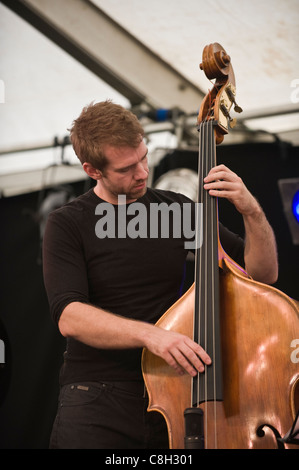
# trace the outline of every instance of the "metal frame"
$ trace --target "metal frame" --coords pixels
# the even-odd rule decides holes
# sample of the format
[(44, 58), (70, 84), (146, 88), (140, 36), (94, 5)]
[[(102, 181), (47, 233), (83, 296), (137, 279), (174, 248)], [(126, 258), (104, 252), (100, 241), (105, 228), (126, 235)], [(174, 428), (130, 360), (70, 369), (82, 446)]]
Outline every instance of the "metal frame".
[(119, 92), (129, 100), (133, 107), (145, 102), (151, 110), (161, 107), (170, 108), (177, 107), (178, 103), (182, 111), (187, 113), (194, 112), (195, 103), (200, 103), (204, 95), (202, 91), (133, 36), (89, 0), (34, 0), (4, 0), (3, 3), (77, 60)]

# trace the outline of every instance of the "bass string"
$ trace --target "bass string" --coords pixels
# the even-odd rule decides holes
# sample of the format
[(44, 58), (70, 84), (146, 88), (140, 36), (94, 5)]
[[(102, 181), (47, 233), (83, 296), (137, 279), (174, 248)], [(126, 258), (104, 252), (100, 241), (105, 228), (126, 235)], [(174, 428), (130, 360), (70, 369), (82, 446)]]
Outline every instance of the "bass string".
[[(213, 129), (213, 122), (210, 120), (200, 124), (200, 140), (199, 147), (200, 151), (198, 172), (199, 176), (199, 194), (198, 201), (203, 204), (203, 243), (201, 249), (196, 251), (196, 263), (197, 267), (195, 273), (198, 279), (195, 279), (197, 290), (201, 294), (197, 304), (198, 308), (197, 337), (204, 349), (209, 352), (214, 362), (216, 358), (215, 349), (215, 303), (214, 299), (215, 293), (214, 287), (215, 265), (215, 259), (214, 238), (217, 228), (215, 225), (216, 209), (215, 198), (210, 196), (203, 187), (203, 179), (215, 164), (215, 147)], [(196, 403), (208, 401), (208, 379), (207, 366), (205, 366), (205, 371), (200, 381), (199, 373), (197, 379)], [(216, 389), (215, 364), (213, 364), (213, 379), (214, 411), (214, 418), (216, 421), (216, 399), (217, 393)], [(205, 428), (207, 430), (208, 414), (206, 411), (205, 416)], [(216, 423), (214, 423), (215, 435), (214, 439), (216, 444)], [(212, 333), (212, 345), (211, 347), (209, 338)], [(212, 332), (209, 329), (209, 324), (212, 325)], [(217, 257), (217, 266), (218, 264), (218, 255)]]
[[(217, 409), (216, 404), (217, 390), (216, 371), (217, 367), (216, 360), (216, 349), (215, 326), (215, 261), (218, 268), (218, 252), (215, 245), (216, 229), (216, 198), (207, 194), (207, 210), (206, 223), (209, 230), (210, 239), (206, 238), (206, 251), (205, 255), (206, 259), (206, 269), (205, 273), (207, 279), (206, 283), (210, 283), (206, 293), (208, 300), (205, 314), (206, 318), (205, 323), (206, 346), (208, 343), (208, 338), (212, 338), (212, 345), (209, 346), (213, 361), (212, 372), (213, 376), (212, 385), (213, 383), (214, 427), (214, 448), (217, 448), (217, 435), (216, 422), (217, 418), (216, 413)], [(215, 143), (213, 125), (213, 121), (209, 120), (207, 124), (207, 141), (208, 153), (206, 173), (208, 173), (215, 164), (216, 155), (215, 148)], [(206, 412), (206, 422), (210, 418)], [(205, 398), (207, 401), (207, 386)], [(217, 261), (215, 258), (217, 255)]]
[[(193, 335), (194, 341), (200, 343), (201, 334), (200, 323), (200, 319), (202, 316), (200, 294), (202, 283), (202, 252), (200, 251), (202, 247), (198, 248), (198, 244), (197, 243), (195, 253), (195, 287), (196, 285), (195, 294), (194, 327)], [(203, 157), (205, 148), (204, 143), (204, 126), (202, 121), (199, 128), (199, 145), (198, 168), (198, 190), (197, 201), (199, 204), (203, 204), (203, 179), (204, 171), (203, 167), (204, 161)], [(197, 404), (200, 400), (200, 385), (199, 374), (192, 380), (192, 404)], [(197, 211), (196, 226), (196, 232), (199, 230), (203, 230), (203, 212), (201, 212), (201, 225), (199, 224), (198, 213)], [(202, 232), (202, 246), (205, 244), (205, 236)]]
[[(205, 244), (204, 233), (201, 234), (202, 240), (202, 244), (200, 248), (197, 242), (195, 252), (195, 267), (194, 274), (195, 278), (194, 280), (196, 289), (195, 289), (194, 312), (193, 337), (194, 341), (200, 344), (200, 320), (202, 313), (200, 298), (200, 291), (202, 284), (202, 257), (201, 247)], [(204, 172), (203, 165), (204, 161), (203, 157), (204, 153), (204, 129), (203, 122), (201, 122), (198, 129), (199, 133), (199, 145), (198, 168), (198, 184), (197, 205), (195, 226), (197, 230), (203, 230), (203, 211), (200, 215), (200, 208), (203, 203), (203, 186), (202, 184)], [(199, 373), (197, 376), (192, 379), (191, 396), (191, 403), (193, 407), (200, 402), (200, 388)], [(201, 221), (201, 225), (199, 225), (199, 216)], [(200, 235), (196, 231), (196, 237)]]
[[(210, 244), (211, 248), (211, 263), (210, 263), (212, 272), (211, 275), (212, 305), (212, 309), (211, 313), (212, 317), (212, 324), (213, 346), (213, 353), (214, 363), (216, 360), (216, 342), (215, 333), (216, 329), (215, 320), (215, 300), (216, 296), (215, 287), (215, 278), (218, 274), (218, 242), (216, 246), (217, 232), (217, 218), (216, 207), (217, 201), (215, 197), (210, 197), (211, 209), (211, 227), (212, 239)], [(216, 403), (217, 391), (217, 387), (216, 372), (217, 364), (214, 364), (213, 371), (213, 379), (214, 399), (213, 403), (214, 405), (214, 434), (215, 432), (214, 441), (214, 447), (217, 448), (217, 410)], [(213, 123), (214, 122), (210, 121), (210, 126), (209, 131), (210, 135), (209, 139), (210, 145), (210, 169), (216, 164), (216, 160), (215, 141), (213, 133)], [(214, 271), (216, 266), (217, 272)]]
[[(206, 346), (206, 342), (205, 327), (202, 328), (202, 323), (205, 323), (206, 317), (206, 307), (205, 303), (206, 293), (206, 277), (204, 274), (206, 267), (206, 251), (207, 229), (207, 224), (206, 197), (203, 186), (203, 179), (206, 173), (206, 152), (207, 148), (206, 135), (206, 122), (202, 122), (200, 125), (199, 144), (199, 160), (198, 164), (199, 188), (198, 202), (202, 205), (202, 225), (200, 228), (202, 231), (202, 246), (196, 250), (195, 268), (196, 301), (195, 302), (195, 320), (194, 325), (196, 334), (194, 338), (205, 350)], [(193, 403), (201, 403), (203, 395), (206, 398), (206, 380), (201, 380), (203, 377), (197, 374), (196, 381), (196, 396), (193, 401)]]
[[(209, 230), (209, 225), (208, 227), (209, 220), (208, 216), (210, 207), (209, 206), (209, 197), (208, 193), (204, 189), (204, 199), (205, 197), (204, 206), (205, 215), (204, 220), (205, 220), (204, 224), (205, 242), (203, 248), (204, 265), (202, 274), (204, 285), (204, 308), (203, 310), (204, 346), (205, 351), (209, 352), (208, 349), (208, 330), (207, 326), (208, 318), (208, 297), (209, 293), (208, 289), (209, 285), (208, 260), (208, 248), (209, 242), (208, 238)], [(204, 176), (208, 175), (209, 165), (209, 121), (205, 122), (205, 128), (204, 139), (205, 143), (204, 164), (205, 167)], [(208, 395), (208, 375), (207, 368), (205, 365), (204, 378), (204, 400), (206, 404)], [(206, 406), (205, 409), (205, 420), (206, 424), (205, 428), (207, 431), (208, 414)], [(205, 432), (205, 439), (207, 445), (208, 434), (209, 433)]]

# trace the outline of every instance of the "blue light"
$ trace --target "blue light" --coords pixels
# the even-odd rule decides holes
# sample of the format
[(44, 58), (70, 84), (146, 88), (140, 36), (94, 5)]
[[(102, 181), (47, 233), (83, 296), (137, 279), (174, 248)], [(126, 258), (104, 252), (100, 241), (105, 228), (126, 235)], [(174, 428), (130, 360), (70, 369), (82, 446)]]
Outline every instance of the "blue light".
[(293, 214), (298, 223), (299, 221), (299, 191), (297, 191), (294, 196), (292, 203), (292, 208)]
[(156, 111), (156, 118), (158, 122), (163, 122), (169, 119), (170, 113), (171, 112), (167, 109), (161, 108)]

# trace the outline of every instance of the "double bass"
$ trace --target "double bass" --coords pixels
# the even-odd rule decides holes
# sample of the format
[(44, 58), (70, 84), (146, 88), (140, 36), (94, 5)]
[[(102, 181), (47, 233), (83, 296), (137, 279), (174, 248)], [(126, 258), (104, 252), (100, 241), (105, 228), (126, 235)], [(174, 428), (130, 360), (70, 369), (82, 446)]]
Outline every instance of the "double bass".
[(194, 377), (186, 375), (180, 376), (161, 358), (144, 349), (142, 357), (142, 371), (149, 398), (148, 412), (157, 411), (162, 414), (167, 424), (170, 449), (266, 449), (299, 447), (299, 364), (291, 345), (299, 338), (299, 313), (298, 304), (282, 292), (271, 286), (255, 281), (224, 252), (219, 239), (217, 200), (202, 189), (203, 179), (216, 163), (216, 145), (220, 145), (228, 131), (228, 127), (235, 123), (230, 114), (231, 106), (238, 112), (242, 110), (236, 103), (236, 93), (235, 78), (230, 58), (221, 45), (215, 42), (204, 48), (200, 67), (210, 80), (215, 79), (213, 88), (202, 101), (198, 117), (199, 143), (199, 158), (198, 169), (199, 177), (198, 202), (202, 204), (201, 222), (202, 244), (195, 252), (195, 280), (190, 289), (156, 322), (159, 327), (186, 335), (201, 345), (212, 359), (212, 364), (205, 367), (205, 371)]

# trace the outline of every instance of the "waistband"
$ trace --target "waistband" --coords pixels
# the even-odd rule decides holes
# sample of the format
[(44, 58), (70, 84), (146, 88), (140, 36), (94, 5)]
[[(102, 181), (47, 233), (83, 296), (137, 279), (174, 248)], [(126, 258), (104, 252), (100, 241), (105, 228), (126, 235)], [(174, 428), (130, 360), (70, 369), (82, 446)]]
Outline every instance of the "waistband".
[(137, 396), (142, 397), (147, 397), (147, 391), (145, 385), (143, 381), (108, 381), (105, 380), (96, 382), (92, 381), (81, 381), (62, 385), (62, 388), (67, 387), (75, 388), (83, 390), (88, 391), (89, 387), (105, 388), (109, 390), (113, 390), (113, 388), (126, 392), (131, 393)]

